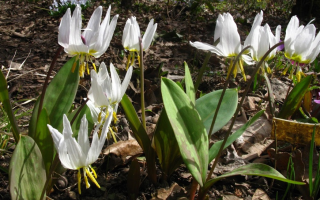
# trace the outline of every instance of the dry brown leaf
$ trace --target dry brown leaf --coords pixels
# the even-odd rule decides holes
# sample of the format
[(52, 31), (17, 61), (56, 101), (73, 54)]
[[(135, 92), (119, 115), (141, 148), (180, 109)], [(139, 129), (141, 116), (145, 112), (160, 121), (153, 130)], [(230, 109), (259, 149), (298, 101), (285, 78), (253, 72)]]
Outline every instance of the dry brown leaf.
[(252, 198), (252, 200), (270, 200), (269, 196), (262, 190), (261, 189), (257, 189), (254, 194)]
[(136, 156), (137, 156), (143, 153), (143, 151), (142, 149), (136, 140), (131, 139), (131, 140), (124, 141), (120, 141), (109, 146), (105, 149), (103, 150), (103, 154), (105, 155), (114, 154), (119, 157), (121, 157), (124, 162), (126, 158), (126, 157), (131, 156), (129, 157)]

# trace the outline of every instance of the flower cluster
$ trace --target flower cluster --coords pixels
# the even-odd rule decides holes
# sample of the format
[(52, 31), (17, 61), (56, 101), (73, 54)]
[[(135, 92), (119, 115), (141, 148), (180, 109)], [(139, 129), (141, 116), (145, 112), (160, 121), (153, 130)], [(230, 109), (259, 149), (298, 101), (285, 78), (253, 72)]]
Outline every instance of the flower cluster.
[[(200, 42), (190, 42), (191, 45), (199, 49), (209, 51), (223, 57), (230, 58), (236, 57), (244, 47), (251, 46), (250, 50), (244, 52), (249, 54), (250, 56), (244, 54), (236, 64), (235, 70), (232, 72), (235, 78), (237, 72), (242, 72), (245, 81), (245, 75), (242, 63), (243, 60), (248, 64), (253, 64), (259, 62), (269, 49), (280, 41), (281, 26), (280, 25), (276, 27), (275, 35), (274, 36), (268, 24), (261, 26), (263, 18), (263, 13), (262, 11), (256, 15), (251, 30), (244, 43), (244, 45), (241, 44), (239, 33), (237, 31), (237, 26), (232, 17), (229, 13), (220, 14), (218, 17), (214, 34), (214, 41), (220, 41), (216, 46)], [(296, 75), (298, 82), (303, 74), (301, 68), (305, 64), (312, 63), (320, 52), (320, 36), (319, 32), (315, 37), (316, 31), (315, 25), (309, 23), (306, 27), (302, 26), (299, 26), (299, 21), (297, 17), (293, 16), (288, 24), (284, 41), (285, 55), (294, 65), (291, 71), (291, 79), (293, 71), (296, 71)], [(259, 69), (264, 73), (265, 69), (270, 73), (270, 69), (265, 61), (267, 61), (275, 57), (276, 53), (280, 48), (276, 48), (268, 54), (266, 58), (263, 61), (262, 67)], [(235, 60), (231, 59), (229, 70), (229, 74), (234, 61)], [(284, 73), (289, 69), (287, 68)]]
[[(96, 174), (94, 170), (90, 165), (97, 160), (108, 134), (112, 120), (116, 121), (116, 113), (120, 102), (129, 84), (133, 70), (133, 66), (130, 66), (122, 83), (114, 65), (110, 62), (110, 74), (105, 63), (102, 62), (98, 71), (91, 57), (98, 58), (105, 53), (109, 45), (117, 23), (118, 15), (116, 15), (110, 20), (111, 7), (110, 6), (103, 21), (101, 23), (102, 9), (101, 5), (96, 8), (91, 17), (86, 28), (82, 29), (81, 7), (78, 3), (72, 15), (69, 7), (61, 20), (59, 28), (58, 43), (63, 47), (65, 52), (71, 57), (76, 57), (76, 61), (73, 66), (73, 72), (79, 62), (79, 76), (83, 77), (86, 70), (90, 74), (88, 63), (92, 63), (94, 70), (91, 70), (91, 87), (88, 93), (87, 105), (91, 112), (91, 115), (95, 123), (96, 127), (94, 132), (91, 146), (90, 147), (88, 136), (88, 122), (85, 116), (82, 118), (77, 140), (73, 136), (70, 122), (65, 114), (63, 118), (63, 131), (61, 133), (50, 125), (48, 127), (51, 134), (62, 165), (66, 168), (74, 170), (78, 170), (78, 190), (81, 194), (81, 171), (82, 171), (87, 188), (90, 187), (87, 176), (98, 187), (100, 187), (96, 180)], [(140, 29), (135, 17), (131, 17), (127, 22), (124, 29), (123, 38), (123, 42), (124, 48), (130, 51), (140, 51), (139, 45)], [(143, 50), (147, 50), (151, 43), (157, 27), (152, 18), (142, 40)]]

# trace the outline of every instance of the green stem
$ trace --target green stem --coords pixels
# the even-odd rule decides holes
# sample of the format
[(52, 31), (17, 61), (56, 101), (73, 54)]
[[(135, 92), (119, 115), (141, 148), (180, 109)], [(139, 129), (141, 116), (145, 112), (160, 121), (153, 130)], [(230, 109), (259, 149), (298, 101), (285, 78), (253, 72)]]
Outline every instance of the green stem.
[[(220, 148), (217, 156), (210, 171), (208, 176), (207, 177), (207, 181), (209, 180), (213, 173), (215, 167), (216, 167), (218, 160), (218, 159), (221, 155), (228, 138), (231, 132), (233, 126), (235, 122), (237, 115), (239, 112), (244, 101), (246, 94), (247, 94), (254, 79), (252, 78), (249, 81), (244, 93), (243, 94), (241, 100), (238, 105), (237, 108), (237, 109), (233, 117), (227, 133)], [(281, 42), (276, 44), (268, 50), (259, 62), (253, 72), (251, 76), (252, 77), (256, 74), (262, 64), (270, 52), (272, 51), (279, 46), (285, 43), (283, 42)], [(238, 60), (240, 56), (243, 51), (237, 56), (236, 60), (237, 58)], [(201, 191), (201, 193), (205, 193), (207, 191)], [(231, 66), (234, 68), (235, 66), (236, 65)], [(221, 96), (220, 99), (223, 98), (223, 96)], [(198, 200), (201, 200), (199, 197)], [(218, 112), (218, 111), (219, 110), (215, 111)]]
[(56, 62), (58, 58), (58, 57), (64, 48), (61, 45), (56, 52), (56, 53), (52, 61), (46, 77), (45, 82), (43, 86), (41, 95), (40, 100), (38, 111), (37, 120), (38, 122), (38, 119), (42, 110), (44, 98), (45, 97), (46, 89), (47, 88), (51, 73), (52, 73), (53, 67), (54, 67)]
[(199, 86), (202, 81), (202, 78), (207, 65), (211, 56), (211, 52), (208, 52), (206, 55), (205, 59), (203, 63), (202, 67), (201, 67), (199, 72), (197, 78), (195, 85), (195, 92), (197, 92)]
[(141, 113), (142, 123), (145, 130), (146, 130), (146, 126), (145, 113), (145, 107), (144, 90), (144, 73), (143, 56), (143, 50), (142, 41), (141, 37), (139, 37), (140, 49), (140, 58), (139, 62), (140, 66), (140, 85), (141, 101)]
[(267, 86), (269, 102), (270, 110), (272, 117), (276, 116), (275, 115), (275, 108), (274, 104), (273, 91), (271, 84), (266, 72), (264, 71), (266, 70), (263, 70), (263, 74), (264, 78), (265, 79), (267, 84), (266, 84)]

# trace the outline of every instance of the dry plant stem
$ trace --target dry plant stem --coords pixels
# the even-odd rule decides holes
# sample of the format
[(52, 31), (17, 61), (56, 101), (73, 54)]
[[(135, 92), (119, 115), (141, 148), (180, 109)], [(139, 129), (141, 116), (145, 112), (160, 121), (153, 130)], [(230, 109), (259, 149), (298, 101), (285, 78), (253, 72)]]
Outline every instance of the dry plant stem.
[(202, 81), (202, 78), (207, 65), (211, 56), (211, 52), (208, 52), (206, 55), (205, 59), (203, 63), (202, 67), (201, 67), (199, 72), (197, 78), (195, 85), (195, 92), (197, 92), (199, 86)]
[[(45, 192), (45, 190), (48, 194), (51, 190), (51, 187), (49, 187), (49, 183), (51, 183), (52, 179), (52, 175), (53, 173), (56, 169), (60, 162), (59, 158), (58, 153), (56, 153), (54, 159), (54, 160), (50, 168), (49, 172), (49, 176), (46, 181), (45, 184), (44, 188), (41, 194), (41, 198), (39, 199), (43, 199)], [(72, 126), (74, 122), (77, 117), (88, 101), (89, 99), (87, 98), (82, 104), (70, 122), (71, 127)]]
[(59, 55), (60, 55), (61, 51), (62, 53), (63, 48), (64, 47), (60, 46), (57, 51), (52, 61), (46, 77), (45, 82), (43, 86), (41, 95), (40, 100), (38, 111), (37, 119), (37, 121), (39, 117), (42, 110), (44, 98), (45, 96), (46, 88), (47, 88), (51, 73), (52, 73), (53, 67), (54, 67)]
[(144, 73), (143, 56), (143, 50), (142, 41), (141, 37), (139, 37), (140, 49), (140, 81), (140, 85), (141, 101), (141, 113), (142, 123), (145, 130), (146, 130), (146, 126), (145, 113), (145, 108), (144, 91)]
[[(252, 78), (251, 78), (248, 83), (248, 85), (245, 90), (245, 91), (242, 96), (241, 100), (238, 105), (237, 109), (233, 117), (232, 121), (230, 125), (227, 133), (220, 148), (217, 156), (210, 171), (208, 177), (207, 175), (207, 180), (209, 180), (213, 173), (215, 167), (216, 167), (218, 160), (222, 153), (222, 151), (226, 143), (236, 119), (237, 113), (239, 113), (240, 110), (245, 98), (246, 94), (247, 94), (254, 79)], [(274, 46), (269, 49), (259, 62), (253, 72), (251, 77), (255, 77), (254, 76), (257, 72), (269, 53), (279, 46), (285, 43), (283, 42), (281, 42), (274, 45)], [(202, 200), (205, 196), (206, 191), (204, 191), (200, 190), (200, 194), (201, 193), (198, 199), (198, 200)], [(239, 54), (237, 57), (238, 58)], [(233, 67), (235, 66), (234, 64)]]

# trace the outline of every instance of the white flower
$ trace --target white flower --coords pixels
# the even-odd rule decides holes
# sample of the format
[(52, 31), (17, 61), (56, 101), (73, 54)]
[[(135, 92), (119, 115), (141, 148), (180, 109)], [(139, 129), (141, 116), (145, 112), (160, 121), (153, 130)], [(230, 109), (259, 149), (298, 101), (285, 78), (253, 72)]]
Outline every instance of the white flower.
[[(122, 42), (124, 48), (130, 51), (140, 51), (139, 38), (140, 36), (141, 38), (140, 30), (139, 26), (136, 20), (136, 17), (133, 16), (127, 20), (123, 33)], [(153, 19), (151, 19), (149, 23), (145, 33), (142, 39), (142, 42), (143, 50), (147, 50), (149, 48), (157, 28), (157, 22), (155, 25)]]
[(118, 17), (118, 15), (114, 16), (110, 23), (110, 16), (111, 6), (110, 6), (104, 19), (101, 24), (102, 7), (100, 6), (96, 8), (89, 21), (87, 26), (81, 34), (82, 21), (81, 14), (81, 8), (78, 3), (71, 18), (70, 7), (63, 17), (59, 27), (58, 43), (64, 48), (65, 52), (70, 56), (76, 56), (80, 61), (80, 68), (79, 73), (82, 78), (85, 70), (85, 65), (84, 61), (92, 63), (90, 56), (94, 56), (96, 58), (100, 57), (107, 49), (109, 45), (114, 32)]
[[(265, 54), (269, 49), (269, 48), (273, 46), (280, 41), (281, 25), (277, 26), (276, 30), (276, 34), (275, 37), (272, 33), (270, 28), (268, 24), (265, 24), (262, 28), (261, 24), (263, 17), (263, 13), (262, 11), (256, 15), (253, 25), (250, 32), (245, 41), (244, 46), (251, 46), (250, 52), (252, 58), (255, 62), (259, 62)], [(277, 49), (277, 48), (270, 52), (269, 55), (266, 57), (265, 62), (271, 59), (276, 55)], [(265, 63), (264, 61), (263, 66), (267, 66), (266, 67), (269, 72), (270, 70), (268, 67), (266, 62)], [(264, 71), (264, 67), (260, 68)]]
[(101, 132), (100, 139), (98, 135), (99, 126), (97, 126), (93, 134), (92, 143), (90, 147), (88, 135), (88, 122), (85, 115), (82, 117), (78, 137), (78, 141), (71, 136), (73, 135), (70, 123), (66, 115), (63, 115), (63, 130), (62, 135), (59, 131), (48, 124), (47, 126), (50, 131), (52, 135), (53, 141), (61, 162), (64, 167), (70, 169), (74, 170), (78, 170), (78, 190), (81, 195), (81, 168), (83, 173), (86, 185), (86, 189), (90, 187), (87, 176), (100, 188), (100, 187), (95, 178), (97, 178), (96, 174), (94, 170), (90, 165), (97, 160), (105, 142), (106, 136), (112, 117), (110, 116), (107, 118)]
[[(236, 57), (241, 51), (242, 47), (241, 43), (240, 36), (237, 30), (237, 26), (232, 16), (228, 13), (224, 13), (223, 15), (219, 14), (216, 25), (214, 36), (214, 41), (220, 39), (219, 43), (215, 46), (205, 43), (199, 42), (190, 42), (191, 45), (196, 48), (209, 51), (223, 57), (232, 58)], [(236, 76), (237, 71), (242, 73), (245, 80), (246, 78), (244, 73), (243, 64), (243, 60), (247, 62), (248, 64), (252, 64), (251, 59), (246, 55), (242, 55), (240, 61), (236, 64), (235, 71), (233, 71), (234, 76)], [(231, 61), (228, 74), (229, 74), (233, 63), (233, 61)]]
[(102, 110), (111, 106), (113, 110), (114, 115), (117, 111), (118, 105), (122, 98), (129, 84), (132, 74), (133, 69), (132, 66), (128, 70), (124, 79), (122, 83), (121, 82), (119, 76), (111, 62), (110, 67), (110, 71), (111, 75), (110, 77), (104, 62), (102, 62), (99, 69), (99, 71), (97, 74), (93, 69), (91, 72), (91, 87), (88, 93), (88, 97), (91, 101), (88, 106), (92, 111), (90, 112), (97, 112), (92, 110), (92, 105), (97, 108), (101, 108), (99, 109)]
[(320, 51), (320, 35), (319, 32), (315, 38), (316, 33), (316, 29), (314, 25), (310, 23), (304, 27), (303, 25), (299, 26), (299, 21), (297, 17), (293, 16), (290, 21), (287, 27), (286, 32), (284, 43), (285, 47), (285, 55), (288, 59), (293, 60), (297, 63), (310, 63), (314, 61)]
[[(299, 26), (299, 21), (297, 17), (293, 16), (290, 21), (287, 27), (286, 32), (284, 43), (285, 49), (285, 55), (294, 65), (288, 78), (293, 78), (293, 71), (296, 71), (296, 78), (299, 83), (302, 75), (304, 75), (303, 71), (301, 70), (301, 66), (313, 62), (319, 53), (320, 51), (320, 36), (319, 32), (316, 37), (316, 29), (314, 25), (309, 23), (304, 27), (303, 25)], [(287, 67), (283, 72), (285, 75), (289, 67)], [(298, 68), (295, 70), (293, 69)]]

